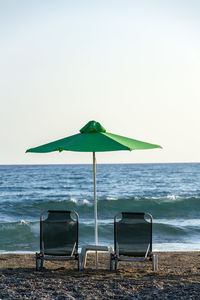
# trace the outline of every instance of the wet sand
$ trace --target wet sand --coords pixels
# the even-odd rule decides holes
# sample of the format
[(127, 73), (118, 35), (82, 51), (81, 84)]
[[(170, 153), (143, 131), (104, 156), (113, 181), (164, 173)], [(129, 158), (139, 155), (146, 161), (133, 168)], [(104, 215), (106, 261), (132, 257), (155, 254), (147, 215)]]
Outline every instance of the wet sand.
[(94, 253), (89, 253), (87, 265), (85, 271), (77, 271), (77, 262), (45, 262), (45, 269), (42, 271), (35, 271), (35, 255), (31, 254), (4, 254), (0, 255), (0, 299), (55, 299), (59, 300), (64, 299), (164, 299), (200, 299), (200, 252), (163, 252), (158, 253), (159, 263), (159, 270), (155, 272), (151, 270), (153, 265), (149, 262), (141, 263), (120, 263), (118, 272), (110, 272), (108, 268), (108, 254), (99, 254), (99, 269), (95, 270), (95, 262)]

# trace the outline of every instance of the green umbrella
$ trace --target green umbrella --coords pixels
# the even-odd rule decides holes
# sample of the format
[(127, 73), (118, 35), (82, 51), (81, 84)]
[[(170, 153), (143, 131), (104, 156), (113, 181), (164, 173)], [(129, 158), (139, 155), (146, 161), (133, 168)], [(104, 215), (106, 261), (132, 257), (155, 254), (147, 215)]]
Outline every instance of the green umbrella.
[(93, 152), (93, 166), (94, 188), (94, 204), (95, 226), (95, 244), (98, 245), (97, 207), (96, 186), (96, 171), (95, 156), (95, 152), (115, 151), (126, 150), (136, 150), (145, 149), (162, 148), (161, 146), (140, 141), (121, 136), (106, 132), (105, 128), (99, 123), (95, 121), (89, 121), (80, 131), (80, 133), (49, 143), (33, 148), (28, 149), (26, 152), (45, 153), (56, 151), (60, 152), (64, 150), (68, 151), (89, 152)]

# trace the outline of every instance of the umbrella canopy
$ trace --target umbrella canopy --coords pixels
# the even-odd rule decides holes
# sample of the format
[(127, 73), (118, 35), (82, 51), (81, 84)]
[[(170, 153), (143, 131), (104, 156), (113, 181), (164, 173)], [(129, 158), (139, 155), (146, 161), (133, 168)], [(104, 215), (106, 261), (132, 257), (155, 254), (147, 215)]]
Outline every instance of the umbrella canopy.
[(65, 150), (69, 151), (88, 152), (102, 152), (106, 151), (133, 150), (161, 148), (161, 146), (140, 141), (118, 135), (106, 132), (103, 126), (99, 123), (94, 121), (89, 121), (80, 131), (80, 133), (52, 142), (45, 144), (41, 146), (29, 149), (25, 152), (46, 153), (56, 151), (61, 151)]
[(95, 231), (95, 243), (98, 244), (97, 219), (97, 210), (96, 187), (96, 175), (95, 156), (95, 152), (115, 151), (126, 150), (137, 150), (158, 148), (162, 148), (161, 146), (140, 141), (114, 134), (106, 132), (105, 128), (98, 122), (94, 121), (89, 121), (81, 130), (80, 128), (80, 133), (52, 142), (33, 148), (28, 149), (26, 152), (45, 153), (56, 151), (60, 152), (64, 150), (68, 151), (89, 152), (93, 152), (93, 162), (94, 184), (94, 197)]

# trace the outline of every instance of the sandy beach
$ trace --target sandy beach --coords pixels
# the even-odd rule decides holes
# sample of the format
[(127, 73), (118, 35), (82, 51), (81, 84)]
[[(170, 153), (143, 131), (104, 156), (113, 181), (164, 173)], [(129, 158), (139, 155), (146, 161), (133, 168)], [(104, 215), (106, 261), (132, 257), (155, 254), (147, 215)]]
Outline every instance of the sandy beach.
[(94, 253), (89, 253), (87, 265), (84, 271), (77, 271), (77, 264), (74, 262), (45, 262), (45, 269), (39, 272), (35, 271), (35, 254), (4, 254), (0, 255), (0, 299), (55, 299), (59, 300), (64, 299), (161, 299), (200, 299), (200, 252), (162, 252), (158, 253), (159, 259), (159, 271), (153, 272), (151, 268), (151, 263), (147, 262), (143, 263), (121, 263), (118, 272), (110, 272), (108, 268), (108, 254), (99, 254), (99, 270), (95, 269)]

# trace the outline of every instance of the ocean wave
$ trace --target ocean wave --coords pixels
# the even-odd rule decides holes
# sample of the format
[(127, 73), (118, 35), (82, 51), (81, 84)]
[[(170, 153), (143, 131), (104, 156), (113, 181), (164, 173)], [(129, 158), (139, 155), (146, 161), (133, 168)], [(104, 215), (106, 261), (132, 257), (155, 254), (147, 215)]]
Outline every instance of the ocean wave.
[(68, 200), (60, 200), (57, 202), (68, 204), (66, 203), (71, 202), (78, 206), (86, 205), (89, 206), (93, 206), (93, 202), (92, 204), (89, 200), (85, 199), (79, 199), (72, 197)]
[(25, 251), (31, 251), (38, 250), (39, 248), (39, 222), (35, 224), (30, 222), (27, 222), (23, 220), (19, 220), (18, 222), (6, 223), (0, 223), (0, 251), (16, 251), (20, 250)]
[(22, 219), (20, 220), (19, 220), (15, 222), (6, 222), (0, 223), (0, 229), (1, 231), (7, 228), (11, 229), (12, 228), (19, 228), (23, 227), (26, 228), (24, 227), (30, 228), (34, 227), (35, 224), (39, 225), (39, 221), (33, 222), (27, 221)]
[[(40, 230), (39, 221), (35, 222), (31, 222), (21, 219), (16, 222), (6, 223), (0, 223), (0, 251), (11, 251), (15, 250), (30, 251), (38, 251), (39, 247), (39, 240)], [(184, 223), (182, 225), (181, 220), (174, 220), (174, 223), (165, 221), (167, 220), (158, 219), (153, 224), (153, 243), (161, 244), (166, 243), (190, 243), (190, 241), (200, 243), (200, 228), (197, 223), (193, 226), (190, 221), (188, 224)], [(113, 244), (114, 232), (114, 228), (113, 219), (107, 219), (105, 220), (98, 220), (98, 226), (99, 242), (103, 244), (107, 244), (109, 245)], [(91, 219), (80, 219), (79, 226), (79, 245), (83, 245), (94, 241), (94, 219), (90, 218)]]
[(169, 242), (167, 243), (174, 242), (180, 243), (183, 242), (188, 242), (188, 243), (193, 240), (193, 241), (200, 242), (200, 228), (195, 226), (184, 226), (178, 225), (180, 226), (175, 225), (161, 224), (153, 224), (153, 241), (155, 242), (164, 243)]
[[(119, 198), (111, 200), (105, 198), (97, 200), (98, 214), (99, 219), (107, 219), (114, 218), (115, 214), (122, 211), (143, 212), (147, 212), (153, 215), (154, 218), (159, 219), (166, 219), (170, 220), (181, 219), (199, 219), (200, 203), (200, 198), (195, 196), (191, 197), (187, 196), (187, 197), (178, 196), (174, 197), (169, 195), (165, 197), (160, 197), (124, 198)], [(47, 199), (32, 201), (27, 200), (18, 202), (1, 203), (1, 210), (0, 215), (4, 221), (9, 220), (15, 220), (25, 215), (27, 220), (35, 220), (39, 219), (40, 213), (44, 210), (52, 209), (65, 210), (76, 210), (81, 218), (88, 218), (93, 217), (94, 211), (93, 209), (94, 201), (86, 198), (71, 197), (68, 199)]]

